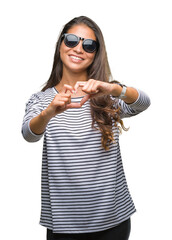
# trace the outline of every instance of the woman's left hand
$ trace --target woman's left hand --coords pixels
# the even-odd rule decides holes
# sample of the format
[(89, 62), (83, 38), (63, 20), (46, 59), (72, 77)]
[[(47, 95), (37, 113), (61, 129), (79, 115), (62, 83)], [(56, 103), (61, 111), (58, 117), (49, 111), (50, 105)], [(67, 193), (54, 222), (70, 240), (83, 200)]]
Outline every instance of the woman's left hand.
[[(94, 98), (105, 95), (111, 95), (115, 97), (119, 97), (122, 91), (122, 87), (119, 84), (113, 83), (104, 82), (92, 79), (87, 80), (89, 81), (78, 82), (75, 84), (74, 89), (76, 92), (79, 86), (80, 88), (81, 86), (83, 93), (84, 91), (87, 95), (83, 97), (83, 98), (80, 103), (81, 105), (82, 106), (88, 99), (93, 98)], [(125, 100), (124, 98), (125, 103), (129, 104), (133, 103), (137, 100), (139, 95), (138, 91), (135, 88), (129, 87), (128, 86), (125, 95)]]
[(74, 87), (75, 93), (79, 87), (81, 87), (83, 92), (85, 92), (87, 94), (81, 101), (81, 105), (83, 105), (88, 99), (98, 97), (104, 95), (111, 95), (114, 90), (116, 84), (112, 84), (105, 82), (100, 81), (92, 79), (87, 80), (89, 81), (85, 81), (77, 82)]

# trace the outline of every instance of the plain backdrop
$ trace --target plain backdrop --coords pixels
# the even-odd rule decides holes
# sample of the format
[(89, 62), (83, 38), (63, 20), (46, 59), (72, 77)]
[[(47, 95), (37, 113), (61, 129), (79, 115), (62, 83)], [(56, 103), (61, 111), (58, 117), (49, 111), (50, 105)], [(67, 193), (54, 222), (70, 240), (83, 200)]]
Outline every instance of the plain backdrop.
[(172, 178), (171, 174), (172, 168), (171, 114), (172, 62), (172, 8), (169, 1), (149, 0), (140, 1), (136, 0), (105, 1), (95, 0), (80, 1), (36, 0), (7, 0), (0, 2), (0, 30), (1, 34), (0, 41), (0, 125), (1, 129), (0, 134), (0, 155), (0, 238), (4, 240), (13, 239), (24, 240), (45, 240), (46, 229), (39, 225), (41, 202), (41, 168), (42, 140), (37, 143), (26, 143), (21, 135), (21, 127), (25, 109), (25, 105), (30, 96), (41, 89), (42, 85), (48, 80), (51, 71), (56, 42), (59, 34), (64, 24), (76, 16), (85, 15), (93, 19), (100, 27), (104, 35), (109, 61), (114, 79), (143, 90), (151, 97), (151, 107), (136, 117), (124, 120), (125, 126), (131, 129), (127, 132), (123, 132), (120, 138), (124, 167), (130, 191), (138, 212), (132, 216), (132, 228), (130, 240), (159, 240), (171, 238), (172, 194)]

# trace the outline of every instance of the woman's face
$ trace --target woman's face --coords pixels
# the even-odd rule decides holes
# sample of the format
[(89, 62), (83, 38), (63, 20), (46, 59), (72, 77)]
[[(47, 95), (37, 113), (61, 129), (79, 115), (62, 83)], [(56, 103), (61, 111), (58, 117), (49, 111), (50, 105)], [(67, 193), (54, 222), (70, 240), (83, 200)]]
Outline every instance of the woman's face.
[[(79, 44), (76, 46), (72, 48), (67, 47), (64, 43), (64, 41), (63, 40), (60, 49), (60, 55), (63, 65), (63, 71), (69, 71), (77, 73), (81, 73), (87, 71), (87, 69), (91, 64), (93, 61), (95, 56), (95, 52), (91, 53), (85, 52), (82, 46), (82, 40), (80, 40)], [(76, 35), (85, 39), (91, 39), (96, 40), (96, 38), (93, 30), (87, 26), (83, 24), (79, 25), (75, 25), (71, 28), (69, 29), (67, 33), (71, 33)]]

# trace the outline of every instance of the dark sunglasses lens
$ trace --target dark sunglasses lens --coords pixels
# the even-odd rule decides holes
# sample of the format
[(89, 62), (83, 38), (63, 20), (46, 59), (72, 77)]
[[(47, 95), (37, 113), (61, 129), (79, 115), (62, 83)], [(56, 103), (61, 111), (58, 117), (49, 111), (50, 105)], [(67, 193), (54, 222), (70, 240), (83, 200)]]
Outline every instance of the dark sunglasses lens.
[(83, 43), (83, 47), (85, 51), (91, 53), (95, 51), (97, 47), (96, 41), (89, 39), (85, 40)]
[(68, 35), (66, 35), (64, 41), (66, 45), (66, 46), (70, 47), (74, 47), (78, 44), (78, 40), (77, 36), (70, 34)]

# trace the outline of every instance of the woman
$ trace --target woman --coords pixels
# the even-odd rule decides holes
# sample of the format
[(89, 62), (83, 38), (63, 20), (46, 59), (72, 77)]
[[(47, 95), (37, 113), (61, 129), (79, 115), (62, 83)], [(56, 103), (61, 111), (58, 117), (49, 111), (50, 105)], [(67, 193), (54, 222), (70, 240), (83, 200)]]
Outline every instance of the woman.
[(91, 19), (82, 16), (73, 19), (64, 26), (57, 43), (52, 71), (49, 79), (42, 91), (32, 95), (26, 106), (26, 111), (23, 123), (22, 132), (25, 139), (30, 142), (39, 141), (44, 134), (42, 169), (42, 200), (40, 224), (47, 228), (47, 240), (64, 239), (124, 240), (128, 239), (130, 231), (130, 216), (136, 211), (128, 189), (124, 173), (119, 146), (119, 135), (121, 126), (125, 131), (122, 118), (133, 116), (147, 109), (150, 104), (148, 96), (140, 90), (122, 85), (115, 81), (110, 83), (111, 75), (105, 48), (104, 40), (100, 29)]

